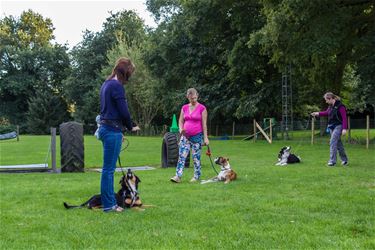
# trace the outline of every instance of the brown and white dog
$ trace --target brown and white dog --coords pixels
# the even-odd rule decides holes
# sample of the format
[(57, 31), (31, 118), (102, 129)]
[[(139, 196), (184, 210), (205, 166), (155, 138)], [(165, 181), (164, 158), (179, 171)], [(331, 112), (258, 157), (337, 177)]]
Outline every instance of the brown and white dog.
[(224, 181), (225, 185), (226, 184), (236, 179), (237, 177), (237, 175), (235, 171), (231, 169), (230, 163), (229, 162), (229, 158), (222, 157), (218, 157), (213, 161), (217, 164), (221, 166), (221, 170), (218, 175), (208, 180), (203, 180), (202, 179), (201, 184), (211, 183), (212, 182)]

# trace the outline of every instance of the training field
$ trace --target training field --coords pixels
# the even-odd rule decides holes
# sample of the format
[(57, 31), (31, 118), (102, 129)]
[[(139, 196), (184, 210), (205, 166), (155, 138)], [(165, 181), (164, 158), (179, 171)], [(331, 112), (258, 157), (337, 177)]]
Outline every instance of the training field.
[[(238, 173), (239, 179), (229, 184), (213, 183), (204, 185), (188, 183), (193, 173), (192, 167), (186, 170), (181, 184), (170, 183), (169, 178), (174, 175), (174, 168), (160, 169), (161, 137), (128, 137), (130, 145), (122, 154), (122, 164), (126, 166), (154, 166), (156, 170), (136, 171), (142, 182), (138, 188), (144, 204), (155, 205), (142, 211), (127, 210), (123, 213), (106, 214), (96, 210), (80, 209), (66, 210), (61, 203), (64, 201), (77, 205), (100, 191), (100, 173), (95, 172), (54, 174), (48, 173), (0, 174), (0, 249), (313, 249), (375, 249), (375, 152), (373, 143), (367, 151), (363, 145), (345, 145), (350, 162), (348, 167), (326, 167), (329, 151), (328, 144), (323, 142), (315, 145), (299, 141), (276, 141), (271, 145), (263, 141), (211, 140), (211, 149), (213, 156), (228, 156), (232, 167)], [(50, 136), (21, 136), (20, 141), (0, 141), (0, 165), (43, 163), (46, 157)], [(101, 145), (93, 136), (85, 136), (85, 167), (100, 167), (102, 158)], [(285, 167), (274, 166), (279, 149), (285, 145), (291, 145), (294, 152), (302, 157), (302, 163)], [(204, 149), (202, 156), (202, 180), (215, 175)], [(120, 172), (115, 174), (115, 192), (119, 189)]]

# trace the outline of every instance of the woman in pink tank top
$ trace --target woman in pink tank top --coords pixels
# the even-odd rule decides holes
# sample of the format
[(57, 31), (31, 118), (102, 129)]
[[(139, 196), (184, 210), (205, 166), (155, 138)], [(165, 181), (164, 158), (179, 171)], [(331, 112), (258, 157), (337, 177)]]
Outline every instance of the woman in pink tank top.
[(176, 168), (176, 175), (171, 178), (171, 181), (178, 183), (181, 182), (181, 178), (183, 173), (185, 162), (191, 147), (194, 166), (194, 177), (189, 181), (194, 182), (199, 180), (201, 175), (201, 160), (200, 162), (202, 143), (207, 146), (209, 143), (207, 132), (207, 112), (206, 107), (198, 102), (198, 93), (193, 87), (187, 90), (187, 97), (189, 101), (189, 104), (186, 104), (182, 107), (179, 119), (179, 129), (181, 136), (179, 144), (179, 157), (178, 162)]

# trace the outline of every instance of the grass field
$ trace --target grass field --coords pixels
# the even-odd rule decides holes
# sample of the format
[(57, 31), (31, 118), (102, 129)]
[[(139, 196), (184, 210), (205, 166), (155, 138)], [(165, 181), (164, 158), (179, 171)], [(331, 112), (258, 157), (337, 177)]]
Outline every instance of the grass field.
[[(76, 205), (99, 192), (100, 174), (95, 172), (54, 174), (48, 173), (0, 174), (0, 249), (172, 249), (361, 249), (375, 249), (375, 152), (373, 143), (367, 151), (363, 145), (345, 145), (350, 160), (349, 167), (325, 167), (328, 157), (329, 150), (327, 142), (314, 145), (300, 141), (277, 141), (270, 145), (261, 140), (257, 142), (234, 140), (223, 141), (211, 139), (211, 150), (214, 156), (224, 155), (229, 157), (232, 166), (240, 178), (231, 184), (213, 183), (204, 185), (188, 183), (194, 171), (191, 167), (185, 170), (182, 184), (171, 183), (169, 179), (174, 173), (174, 168), (160, 169), (161, 137), (129, 137), (130, 145), (122, 155), (122, 163), (126, 166), (155, 166), (156, 170), (135, 172), (142, 181), (140, 185), (140, 195), (144, 203), (155, 205), (142, 212), (130, 210), (120, 214), (106, 214), (85, 209), (67, 210), (62, 205), (63, 200)], [(22, 136), (20, 141), (0, 141), (0, 165), (43, 163), (46, 157), (49, 140), (49, 136)], [(85, 136), (85, 167), (101, 167), (101, 144), (93, 136)], [(302, 157), (302, 163), (285, 167), (274, 166), (278, 150), (285, 144), (293, 146), (294, 152)], [(208, 157), (202, 154), (203, 179), (211, 177), (215, 174), (211, 168)], [(116, 173), (115, 178), (117, 191), (121, 173)]]

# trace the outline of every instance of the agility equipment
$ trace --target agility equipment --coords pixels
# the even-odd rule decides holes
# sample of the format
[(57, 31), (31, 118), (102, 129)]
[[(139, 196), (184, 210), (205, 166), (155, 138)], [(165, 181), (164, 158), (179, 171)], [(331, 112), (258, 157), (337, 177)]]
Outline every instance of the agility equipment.
[[(56, 173), (58, 172), (56, 168), (56, 128), (51, 128), (51, 139), (50, 143), (48, 147), (48, 150), (44, 163), (38, 164), (33, 164), (11, 165), (6, 165), (0, 166), (0, 172), (10, 172), (8, 173), (17, 172), (22, 172), (20, 173), (29, 172), (52, 172)], [(51, 155), (51, 161), (52, 169), (48, 168), (48, 163), (50, 153)]]
[(83, 125), (79, 123), (75, 122), (67, 122), (60, 125), (60, 140), (61, 152), (60, 150), (61, 158), (61, 172), (84, 172), (84, 154), (83, 131)]
[(6, 140), (11, 139), (18, 138), (18, 136), (16, 132), (14, 130), (13, 132), (2, 134), (0, 134), (0, 140)]
[[(269, 119), (269, 126), (263, 129), (261, 127), (256, 121), (255, 119), (253, 120), (254, 132), (253, 134), (243, 139), (244, 140), (248, 140), (253, 137), (254, 141), (256, 141), (257, 136), (260, 132), (262, 134), (267, 141), (271, 144), (272, 142), (273, 135), (272, 130), (273, 132), (273, 127), (276, 125), (273, 119), (271, 118), (266, 118), (265, 120), (266, 122), (266, 119)], [(269, 135), (264, 131), (268, 129), (269, 129)], [(258, 129), (259, 131), (256, 130)]]
[[(179, 150), (178, 143), (181, 135), (178, 133), (179, 129), (177, 125), (176, 115), (174, 113), (172, 121), (172, 125), (170, 128), (170, 132), (166, 132), (163, 137), (161, 155), (161, 165), (163, 168), (172, 167), (176, 167), (177, 165), (179, 154)], [(189, 167), (190, 163), (190, 153), (189, 153), (186, 159), (185, 163), (185, 167)]]
[(176, 116), (177, 115), (173, 114), (172, 122), (172, 126), (170, 128), (170, 132), (173, 133), (177, 133), (179, 132), (179, 128), (177, 124)]

